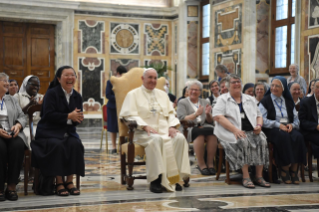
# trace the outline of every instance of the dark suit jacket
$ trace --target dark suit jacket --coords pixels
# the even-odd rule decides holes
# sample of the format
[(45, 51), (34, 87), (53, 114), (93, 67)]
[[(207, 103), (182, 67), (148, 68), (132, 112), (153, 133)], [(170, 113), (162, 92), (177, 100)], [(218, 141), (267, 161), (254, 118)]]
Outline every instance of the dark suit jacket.
[(113, 87), (109, 79), (107, 82), (106, 90), (105, 94), (106, 92), (106, 98), (108, 99), (107, 108), (110, 108), (115, 109), (116, 107), (115, 95), (112, 89)]
[(41, 114), (41, 119), (38, 124), (36, 134), (36, 139), (45, 138), (56, 138), (63, 139), (66, 132), (71, 136), (79, 138), (75, 127), (78, 123), (72, 121), (72, 125), (67, 125), (67, 118), (69, 113), (75, 110), (75, 108), (83, 110), (82, 103), (82, 96), (78, 92), (74, 90), (70, 98), (69, 105), (67, 102), (66, 97), (63, 91), (60, 85), (48, 90), (44, 98)]
[(307, 97), (301, 100), (300, 104), (300, 108), (298, 114), (298, 115), (300, 122), (300, 128), (301, 132), (305, 133), (314, 132), (318, 132), (316, 129), (316, 128), (318, 124), (318, 118), (315, 98), (313, 94), (311, 97)]

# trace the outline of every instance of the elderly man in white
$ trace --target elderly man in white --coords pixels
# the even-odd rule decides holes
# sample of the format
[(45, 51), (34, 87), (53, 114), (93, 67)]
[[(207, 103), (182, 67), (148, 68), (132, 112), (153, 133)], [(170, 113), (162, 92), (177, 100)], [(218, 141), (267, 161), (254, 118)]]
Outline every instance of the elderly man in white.
[(175, 112), (166, 93), (156, 88), (158, 73), (153, 69), (146, 69), (143, 74), (142, 79), (144, 85), (131, 91), (127, 95), (124, 101), (119, 117), (136, 121), (138, 126), (134, 137), (137, 144), (145, 147), (146, 157), (147, 180), (151, 183), (150, 190), (155, 193), (162, 193), (162, 185), (168, 191), (181, 191), (182, 189), (178, 182), (189, 177), (190, 173), (190, 166), (188, 154), (188, 144), (185, 138), (177, 129), (180, 124), (179, 120), (175, 116)]

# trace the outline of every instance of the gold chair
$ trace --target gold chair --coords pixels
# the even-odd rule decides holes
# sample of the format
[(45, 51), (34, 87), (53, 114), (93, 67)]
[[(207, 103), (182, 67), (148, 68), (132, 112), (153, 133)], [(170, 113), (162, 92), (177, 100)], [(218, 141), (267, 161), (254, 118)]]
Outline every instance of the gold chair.
[[(128, 121), (123, 119), (118, 121), (119, 130), (120, 148), (121, 170), (121, 184), (127, 184), (127, 190), (133, 190), (134, 179), (146, 179), (146, 175), (133, 176), (133, 167), (139, 165), (146, 165), (145, 161), (134, 162), (134, 158), (138, 155), (141, 159), (145, 157), (145, 152), (143, 147), (137, 144), (133, 143), (134, 132), (137, 127), (136, 121)], [(127, 93), (133, 89), (141, 86), (142, 84), (141, 76), (143, 75), (144, 69), (142, 68), (133, 68), (119, 78), (111, 77), (111, 81), (116, 100), (116, 105), (117, 109), (118, 117), (122, 107), (122, 105)], [(164, 90), (164, 86), (166, 82), (165, 78), (163, 77), (158, 79), (156, 88)], [(126, 168), (128, 168), (128, 175), (126, 172)], [(124, 140), (128, 137), (128, 142)]]
[(104, 131), (106, 132), (106, 152), (108, 152), (108, 141), (107, 126), (107, 108), (106, 104), (102, 106), (102, 130), (101, 134), (100, 149), (102, 149), (102, 143), (103, 139)]

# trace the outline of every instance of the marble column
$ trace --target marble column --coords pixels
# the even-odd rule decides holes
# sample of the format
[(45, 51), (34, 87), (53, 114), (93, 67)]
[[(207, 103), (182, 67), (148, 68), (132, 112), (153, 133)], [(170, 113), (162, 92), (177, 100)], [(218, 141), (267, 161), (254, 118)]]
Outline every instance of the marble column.
[[(300, 48), (301, 30), (301, 17), (302, 13), (301, 8), (301, 1), (303, 0), (296, 0), (295, 7), (295, 33), (294, 56), (294, 63), (298, 64), (300, 68)], [(304, 76), (304, 73), (300, 73), (301, 76)]]
[(243, 84), (250, 82), (255, 83), (256, 79), (255, 69), (256, 67), (256, 8), (255, 3), (252, 7), (252, 1), (250, 0), (244, 0), (243, 11), (243, 33), (244, 37), (243, 44), (242, 65), (242, 76)]
[(177, 83), (177, 87), (176, 96), (182, 96), (182, 91), (185, 85), (187, 73), (187, 21), (186, 23), (187, 15), (187, 10), (186, 5), (184, 1), (180, 1), (179, 10), (178, 15), (179, 13), (178, 26), (178, 58), (177, 69), (178, 67), (177, 75), (177, 79), (178, 79)]

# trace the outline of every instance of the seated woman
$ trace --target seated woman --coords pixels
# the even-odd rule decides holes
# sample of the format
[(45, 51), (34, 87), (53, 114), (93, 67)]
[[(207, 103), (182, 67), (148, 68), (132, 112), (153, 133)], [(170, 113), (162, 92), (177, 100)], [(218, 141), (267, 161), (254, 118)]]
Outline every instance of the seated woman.
[(228, 87), (229, 93), (220, 96), (218, 99), (213, 111), (213, 116), (216, 123), (214, 131), (225, 151), (225, 158), (229, 163), (230, 169), (235, 170), (242, 169), (243, 176), (242, 183), (245, 188), (255, 188), (254, 183), (251, 181), (248, 170), (248, 166), (256, 166), (256, 175), (255, 184), (263, 187), (270, 187), (270, 184), (263, 179), (262, 174), (263, 166), (268, 166), (269, 161), (266, 137), (261, 130), (263, 118), (255, 102), (254, 98), (248, 95), (241, 93), (241, 89), (242, 83), (240, 78), (235, 74), (231, 74), (226, 77), (226, 86)]
[(19, 88), (18, 84), (16, 80), (11, 79), (10, 81), (9, 79), (9, 88), (7, 94), (8, 94), (12, 96), (13, 96), (17, 93), (18, 93)]
[(257, 105), (259, 105), (259, 104), (267, 90), (267, 87), (265, 83), (261, 82), (257, 82), (254, 87), (254, 94)]
[(311, 80), (309, 84), (307, 96), (308, 97), (312, 96), (314, 92), (314, 86), (316, 79), (312, 80)]
[(181, 100), (189, 96), (188, 89), (187, 85), (186, 87), (184, 87), (182, 96), (177, 100), (177, 103)]
[(254, 96), (254, 86), (256, 86), (252, 83), (247, 83), (244, 85), (243, 92), (243, 93), (251, 96)]
[[(40, 169), (42, 176), (56, 176), (57, 195), (62, 196), (75, 195), (79, 195), (80, 191), (73, 186), (73, 174), (84, 176), (84, 148), (78, 134), (76, 132), (76, 125), (83, 121), (82, 102), (82, 98), (80, 94), (73, 89), (76, 79), (76, 74), (73, 68), (69, 66), (63, 66), (58, 69), (55, 76), (55, 79), (51, 82), (44, 98), (41, 114), (41, 119), (38, 124), (35, 139), (31, 144), (32, 150), (32, 166)], [(68, 176), (65, 184), (63, 185), (62, 176)]]
[[(14, 96), (17, 100), (24, 113), (27, 114), (28, 108), (33, 105), (36, 104), (42, 104), (43, 100), (43, 95), (39, 94), (38, 93), (40, 86), (40, 81), (38, 77), (37, 76), (29, 75), (24, 79), (18, 94), (17, 92)], [(37, 124), (40, 120), (40, 116), (39, 112), (35, 112), (33, 118), (33, 133), (37, 132), (36, 131)], [(26, 121), (27, 119), (27, 124), (23, 131), (27, 137), (28, 143), (30, 146), (30, 140), (31, 140), (28, 116), (27, 115)]]
[(301, 87), (297, 82), (293, 82), (288, 84), (288, 88), (292, 96), (293, 100), (295, 104), (296, 110), (299, 111), (300, 106), (300, 102), (301, 98), (300, 97), (301, 91)]
[[(211, 106), (206, 100), (198, 98), (201, 94), (203, 87), (202, 83), (198, 81), (194, 81), (189, 84), (188, 88), (189, 92), (189, 97), (181, 100), (178, 105), (177, 112), (177, 116), (179, 120), (190, 120), (195, 122), (195, 127), (188, 129), (188, 136), (187, 140), (190, 142), (193, 141), (194, 145), (194, 150), (197, 158), (198, 164), (198, 168), (202, 175), (215, 175), (216, 173), (213, 162), (215, 155), (217, 147), (217, 141), (212, 124), (213, 120), (211, 113)], [(204, 144), (206, 141), (207, 157), (207, 166), (204, 159)]]
[(299, 184), (298, 169), (298, 164), (302, 163), (306, 165), (306, 152), (307, 152), (303, 137), (299, 131), (299, 121), (292, 97), (287, 86), (287, 82), (285, 78), (281, 76), (275, 76), (272, 81), (270, 89), (266, 92), (265, 97), (260, 101), (259, 108), (263, 116), (263, 130), (267, 137), (268, 141), (274, 145), (274, 153), (276, 165), (280, 168), (281, 172), (280, 174), (284, 183), (289, 184)]
[[(16, 190), (16, 186), (19, 182), (20, 170), (21, 170), (24, 157), (24, 150), (29, 147), (27, 141), (26, 137), (23, 132), (23, 128), (26, 124), (25, 116), (20, 107), (17, 103), (15, 99), (10, 95), (6, 95), (9, 85), (8, 81), (9, 77), (4, 73), (0, 73), (0, 99), (1, 97), (0, 123), (1, 127), (0, 132), (0, 201), (9, 200), (13, 201), (19, 199)], [(6, 179), (7, 181), (7, 187), (5, 191), (4, 190)]]
[(205, 100), (208, 100), (213, 108), (216, 103), (217, 99), (220, 95), (219, 90), (219, 82), (217, 80), (213, 80), (209, 83), (209, 87), (211, 92), (211, 96), (210, 96)]

